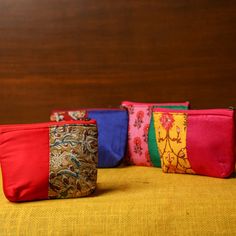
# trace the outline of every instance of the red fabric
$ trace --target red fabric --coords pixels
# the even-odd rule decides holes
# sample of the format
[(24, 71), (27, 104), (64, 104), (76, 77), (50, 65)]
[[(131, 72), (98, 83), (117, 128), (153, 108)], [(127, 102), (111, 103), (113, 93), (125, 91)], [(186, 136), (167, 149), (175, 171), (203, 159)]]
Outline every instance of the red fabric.
[[(4, 193), (8, 200), (15, 202), (48, 199), (49, 169), (49, 127), (53, 125), (60, 125), (56, 122), (51, 122), (47, 123), (34, 124), (20, 125), (8, 125), (0, 126), (0, 157), (2, 172)], [(61, 126), (68, 124), (95, 124), (97, 121), (92, 120), (90, 121), (74, 121), (60, 122)]]
[(8, 200), (13, 201), (24, 201), (46, 199), (48, 198), (49, 153), (49, 128), (47, 127), (41, 128), (19, 129), (14, 131), (2, 133), (1, 140), (1, 148), (0, 146), (3, 183), (4, 193)]
[(233, 173), (235, 165), (234, 150), (234, 129), (233, 112), (229, 113), (224, 115), (204, 115), (188, 114), (188, 118), (187, 120), (188, 124), (187, 129), (187, 154), (193, 170), (198, 174), (216, 177), (227, 177)]

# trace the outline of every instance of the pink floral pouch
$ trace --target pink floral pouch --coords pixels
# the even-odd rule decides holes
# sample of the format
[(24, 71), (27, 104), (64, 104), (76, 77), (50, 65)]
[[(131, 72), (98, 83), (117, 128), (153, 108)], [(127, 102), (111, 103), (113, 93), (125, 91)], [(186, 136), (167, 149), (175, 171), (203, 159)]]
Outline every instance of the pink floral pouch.
[(163, 106), (176, 106), (180, 105), (187, 106), (190, 104), (188, 102), (180, 103), (140, 103), (127, 101), (123, 101), (121, 106), (127, 109), (129, 115), (128, 136), (128, 152), (127, 161), (129, 164), (141, 166), (152, 166), (152, 161), (151, 163), (148, 147), (148, 134), (150, 122), (152, 114), (153, 107), (158, 106), (158, 107)]
[(233, 172), (235, 168), (234, 141), (234, 111), (230, 109), (191, 110), (175, 110), (156, 108), (153, 110), (154, 124), (156, 135), (156, 140), (161, 161), (163, 172), (170, 173), (182, 173), (197, 174), (222, 178), (230, 176)]

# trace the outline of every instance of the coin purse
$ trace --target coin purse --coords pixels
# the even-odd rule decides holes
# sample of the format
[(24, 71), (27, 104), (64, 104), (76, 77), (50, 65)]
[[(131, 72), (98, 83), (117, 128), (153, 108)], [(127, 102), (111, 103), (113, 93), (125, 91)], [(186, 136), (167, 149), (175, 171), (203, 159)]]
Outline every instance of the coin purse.
[(154, 124), (156, 136), (156, 141), (163, 171), (167, 173), (183, 173), (204, 175), (214, 177), (224, 178), (230, 176), (233, 172), (235, 168), (234, 141), (234, 111), (229, 109), (190, 110), (175, 110), (157, 108), (153, 110)]
[(50, 120), (55, 121), (72, 120), (87, 119), (95, 119), (97, 122), (99, 136), (98, 139), (98, 167), (101, 168), (115, 167), (120, 164), (125, 155), (127, 142), (128, 122), (128, 115), (126, 110), (122, 109), (110, 108), (111, 109), (103, 108), (90, 108), (88, 109), (60, 110), (56, 110), (52, 111)]
[(50, 199), (61, 198), (73, 198), (86, 196), (92, 193), (96, 187), (97, 173), (96, 165), (97, 163), (97, 130), (96, 121), (92, 120), (90, 121), (78, 121), (54, 122), (34, 124), (10, 125), (0, 126), (0, 157), (3, 180), (3, 189), (6, 197), (9, 201), (16, 202)]

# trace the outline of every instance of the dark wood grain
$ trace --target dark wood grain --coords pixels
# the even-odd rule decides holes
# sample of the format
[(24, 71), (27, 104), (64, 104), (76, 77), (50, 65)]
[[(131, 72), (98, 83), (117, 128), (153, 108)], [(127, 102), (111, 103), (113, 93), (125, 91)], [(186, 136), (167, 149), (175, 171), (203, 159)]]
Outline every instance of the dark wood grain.
[(0, 123), (17, 123), (47, 121), (52, 108), (81, 107), (105, 107), (118, 106), (122, 100), (148, 101), (180, 101), (189, 100), (194, 108), (227, 107), (231, 105), (236, 107), (236, 1), (208, 0), (149, 0), (121, 0), (117, 1), (101, 0), (84, 1), (80, 0), (11, 0), (0, 0)]

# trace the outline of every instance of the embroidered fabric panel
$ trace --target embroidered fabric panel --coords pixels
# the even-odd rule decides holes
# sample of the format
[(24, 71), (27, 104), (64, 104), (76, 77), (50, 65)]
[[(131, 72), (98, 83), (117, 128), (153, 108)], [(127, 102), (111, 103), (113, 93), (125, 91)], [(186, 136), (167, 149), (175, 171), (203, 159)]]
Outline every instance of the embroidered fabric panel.
[(51, 126), (49, 129), (50, 155), (49, 181), (48, 198), (74, 198), (88, 195), (94, 190), (96, 186), (97, 172), (96, 168), (97, 160), (97, 129), (95, 125), (66, 125), (62, 126)]
[(195, 174), (191, 167), (190, 163), (188, 159), (186, 146), (187, 138), (187, 115), (183, 113), (179, 114), (174, 113), (170, 113), (154, 112), (154, 122), (156, 135), (156, 139), (160, 155), (163, 172), (174, 173), (184, 173)]

